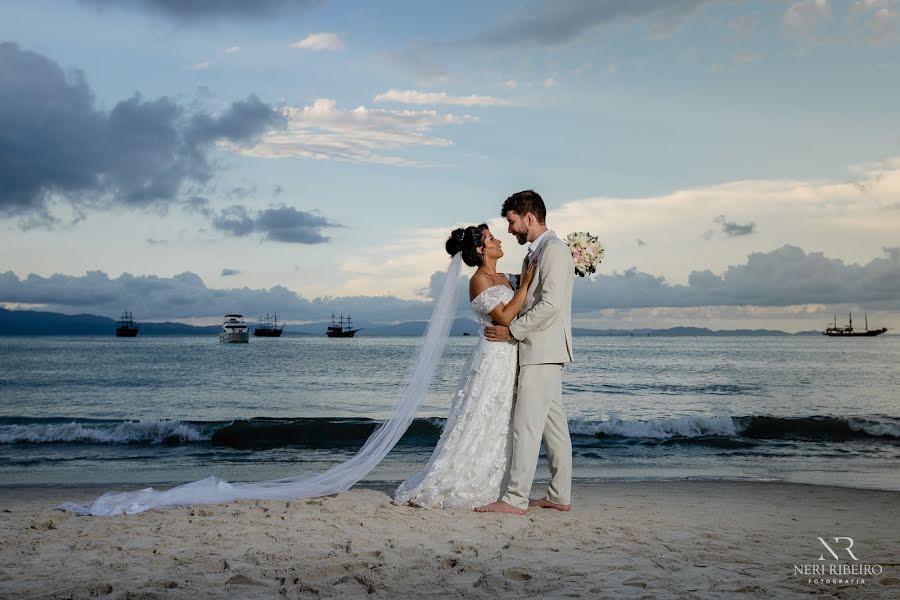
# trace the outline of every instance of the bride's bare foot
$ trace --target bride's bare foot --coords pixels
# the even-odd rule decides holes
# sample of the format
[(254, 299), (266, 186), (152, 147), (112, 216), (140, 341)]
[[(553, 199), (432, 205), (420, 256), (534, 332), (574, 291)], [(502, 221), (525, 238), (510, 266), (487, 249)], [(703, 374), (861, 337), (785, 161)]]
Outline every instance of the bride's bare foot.
[(478, 507), (474, 509), (477, 512), (509, 513), (519, 515), (524, 515), (528, 512), (526, 510), (517, 508), (503, 501), (497, 501), (492, 503)]
[(571, 509), (571, 504), (562, 504), (554, 503), (545, 498), (537, 500), (529, 500), (529, 507), (544, 508), (548, 508), (558, 510), (564, 512), (569, 512)]

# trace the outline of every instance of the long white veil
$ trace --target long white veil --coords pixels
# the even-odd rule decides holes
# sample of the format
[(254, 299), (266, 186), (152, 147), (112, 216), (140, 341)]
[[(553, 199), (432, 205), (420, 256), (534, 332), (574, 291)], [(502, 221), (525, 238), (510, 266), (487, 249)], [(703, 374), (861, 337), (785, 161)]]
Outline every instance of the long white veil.
[(391, 416), (374, 431), (354, 457), (320, 474), (260, 482), (230, 483), (213, 476), (166, 490), (145, 489), (132, 492), (108, 492), (85, 506), (67, 502), (57, 508), (85, 515), (107, 516), (138, 513), (153, 508), (176, 505), (199, 504), (217, 504), (239, 499), (293, 499), (314, 497), (338, 493), (349, 489), (375, 467), (397, 443), (410, 425), (426, 394), (447, 340), (457, 309), (461, 254), (457, 253), (453, 258), (420, 345), (405, 389), (393, 409)]

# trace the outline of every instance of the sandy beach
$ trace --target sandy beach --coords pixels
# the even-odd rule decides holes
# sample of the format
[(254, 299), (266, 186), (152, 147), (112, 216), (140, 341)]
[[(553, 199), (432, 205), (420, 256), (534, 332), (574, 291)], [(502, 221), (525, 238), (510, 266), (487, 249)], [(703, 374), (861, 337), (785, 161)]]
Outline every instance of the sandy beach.
[[(900, 594), (900, 492), (879, 491), (768, 482), (665, 481), (575, 484), (572, 513), (533, 509), (524, 517), (393, 506), (385, 489), (361, 488), (332, 497), (293, 501), (238, 502), (217, 506), (179, 507), (120, 517), (80, 517), (53, 509), (59, 502), (90, 500), (101, 490), (62, 488), (7, 488), (0, 490), (0, 597), (5, 598), (473, 598), (779, 598), (819, 596), (839, 598), (897, 598)], [(865, 582), (817, 583), (795, 573), (795, 565), (815, 565), (820, 555), (831, 556), (817, 538), (843, 537), (852, 537), (855, 562), (846, 556), (847, 541), (830, 544), (841, 559), (827, 564), (868, 565), (880, 575), (845, 577)]]

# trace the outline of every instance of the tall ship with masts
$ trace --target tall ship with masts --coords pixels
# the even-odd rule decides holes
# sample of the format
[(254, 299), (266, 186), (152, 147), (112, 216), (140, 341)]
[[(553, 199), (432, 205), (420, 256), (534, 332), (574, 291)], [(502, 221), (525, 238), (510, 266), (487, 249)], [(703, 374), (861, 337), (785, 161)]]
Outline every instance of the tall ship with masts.
[(278, 325), (277, 313), (273, 313), (271, 317), (267, 312), (265, 317), (260, 316), (258, 323), (254, 328), (253, 335), (257, 337), (279, 337), (282, 335), (284, 324)]
[(349, 315), (345, 318), (342, 313), (337, 321), (333, 313), (332, 318), (331, 325), (327, 327), (326, 335), (331, 338), (352, 338), (357, 332), (362, 330), (362, 328), (358, 329), (353, 328), (351, 316)]
[(831, 337), (873, 337), (884, 333), (889, 330), (885, 327), (877, 329), (869, 330), (867, 322), (867, 314), (865, 314), (865, 328), (863, 331), (853, 330), (852, 313), (849, 314), (849, 325), (838, 328), (835, 315), (834, 323), (828, 326), (822, 334)]
[(134, 322), (132, 313), (131, 313), (126, 310), (120, 318), (115, 331), (116, 337), (136, 337), (140, 331), (140, 326)]

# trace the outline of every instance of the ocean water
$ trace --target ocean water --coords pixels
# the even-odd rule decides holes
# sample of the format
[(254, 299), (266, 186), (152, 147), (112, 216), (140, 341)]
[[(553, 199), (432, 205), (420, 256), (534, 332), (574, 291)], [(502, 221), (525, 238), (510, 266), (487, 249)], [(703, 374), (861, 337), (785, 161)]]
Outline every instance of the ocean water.
[[(130, 339), (87, 337), (0, 338), (0, 485), (176, 484), (214, 475), (230, 481), (262, 480), (321, 471), (352, 456), (399, 396), (418, 343), (416, 338), (323, 338), (252, 339), (249, 345), (222, 345), (213, 337), (141, 337)], [(575, 337), (576, 362), (564, 370), (564, 401), (572, 434), (576, 480), (757, 479), (900, 490), (900, 336), (842, 340), (822, 337), (752, 337), (748, 338)], [(400, 443), (366, 480), (373, 482), (399, 482), (425, 464), (439, 436), (464, 360), (477, 340), (473, 337), (450, 338), (441, 366), (418, 417)], [(537, 478), (549, 476), (542, 455)]]

